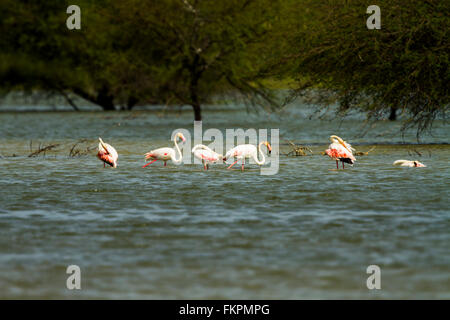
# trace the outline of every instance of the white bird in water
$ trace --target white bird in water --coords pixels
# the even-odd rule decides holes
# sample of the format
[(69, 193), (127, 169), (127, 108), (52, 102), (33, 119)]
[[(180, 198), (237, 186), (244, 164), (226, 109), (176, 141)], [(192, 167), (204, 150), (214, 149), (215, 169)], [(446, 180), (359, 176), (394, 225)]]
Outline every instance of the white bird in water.
[(198, 144), (193, 147), (192, 152), (196, 158), (201, 159), (205, 170), (209, 170), (209, 164), (211, 163), (215, 163), (223, 159), (223, 155), (217, 153), (211, 149), (209, 147), (202, 144)]
[(103, 142), (104, 141), (100, 138), (99, 137), (99, 141), (97, 157), (102, 161), (104, 162), (104, 168), (106, 163), (107, 164), (115, 168), (117, 167), (118, 154), (114, 147), (108, 144)]
[(397, 160), (392, 164), (395, 165), (409, 167), (425, 167), (427, 166), (418, 161), (404, 160)]
[[(145, 159), (148, 160), (150, 159), (151, 161), (143, 166), (144, 168), (149, 165), (158, 160), (164, 161), (164, 166), (166, 166), (168, 160), (173, 160), (171, 161), (179, 165), (182, 161), (182, 155), (177, 143), (178, 138), (185, 142), (186, 140), (184, 136), (180, 131), (174, 137), (173, 141), (175, 145), (176, 151), (175, 149), (166, 147), (153, 150), (145, 154)], [(179, 157), (176, 157), (177, 153)]]
[(235, 165), (239, 160), (242, 160), (242, 171), (244, 171), (245, 158), (250, 158), (254, 160), (260, 166), (264, 164), (266, 160), (261, 148), (262, 144), (266, 146), (270, 155), (272, 149), (268, 141), (264, 141), (259, 143), (258, 147), (259, 153), (262, 159), (259, 161), (258, 156), (257, 147), (251, 144), (247, 144), (239, 145), (229, 150), (223, 158), (224, 163), (228, 158), (234, 157), (237, 160), (226, 169), (231, 169), (231, 167)]
[(336, 161), (337, 170), (339, 168), (338, 164), (341, 160), (343, 169), (344, 169), (344, 163), (348, 163), (353, 165), (356, 160), (352, 152), (355, 150), (350, 144), (346, 142), (341, 138), (335, 135), (330, 136), (331, 143), (328, 149), (324, 151), (328, 156)]

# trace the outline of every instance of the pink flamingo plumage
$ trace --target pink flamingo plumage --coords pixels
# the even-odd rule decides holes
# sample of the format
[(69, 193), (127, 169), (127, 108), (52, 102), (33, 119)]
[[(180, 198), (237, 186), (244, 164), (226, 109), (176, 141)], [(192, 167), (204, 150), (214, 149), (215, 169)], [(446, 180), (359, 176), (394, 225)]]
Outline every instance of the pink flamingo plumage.
[(118, 154), (114, 147), (108, 144), (103, 142), (103, 141), (100, 137), (99, 140), (98, 151), (97, 156), (100, 160), (104, 162), (104, 168), (106, 163), (114, 168), (118, 167), (117, 166)]
[(196, 158), (201, 159), (205, 170), (209, 170), (209, 164), (217, 162), (223, 159), (223, 155), (217, 153), (208, 147), (202, 144), (198, 144), (193, 147), (192, 152)]
[(328, 156), (336, 161), (337, 170), (339, 168), (338, 164), (341, 160), (343, 169), (344, 169), (344, 163), (348, 163), (352, 166), (356, 160), (353, 154), (354, 148), (350, 147), (352, 146), (336, 135), (330, 136), (331, 143), (328, 149), (324, 151)]

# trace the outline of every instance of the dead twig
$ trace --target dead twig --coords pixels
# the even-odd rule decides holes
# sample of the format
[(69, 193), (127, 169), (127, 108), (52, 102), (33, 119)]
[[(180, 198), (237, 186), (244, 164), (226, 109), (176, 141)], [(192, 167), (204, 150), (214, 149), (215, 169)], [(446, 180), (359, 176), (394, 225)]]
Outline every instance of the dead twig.
[[(61, 144), (53, 144), (41, 147), (41, 143), (39, 143), (38, 150), (35, 151), (30, 153), (28, 156), (29, 157), (33, 157), (37, 156), (42, 153), (44, 153), (44, 157), (46, 152), (51, 150), (59, 146)], [(30, 144), (30, 149), (32, 146), (32, 144)], [(31, 150), (32, 152), (32, 149)]]
[(372, 151), (377, 147), (375, 146), (373, 147), (369, 150), (365, 152), (355, 152), (355, 155), (358, 156), (367, 156), (369, 153), (370, 152)]
[(305, 151), (311, 152), (309, 153), (313, 154), (312, 150), (309, 148), (305, 146), (302, 146), (294, 144), (292, 141), (288, 140), (285, 140), (291, 145), (292, 149), (289, 153), (285, 154), (289, 157), (292, 153), (294, 156), (307, 156), (307, 152)]
[(86, 139), (80, 139), (72, 146), (69, 153), (69, 157), (73, 157), (86, 155), (96, 148), (96, 146), (92, 147), (87, 146), (85, 149), (75, 149), (79, 144), (84, 143), (88, 143), (88, 140)]

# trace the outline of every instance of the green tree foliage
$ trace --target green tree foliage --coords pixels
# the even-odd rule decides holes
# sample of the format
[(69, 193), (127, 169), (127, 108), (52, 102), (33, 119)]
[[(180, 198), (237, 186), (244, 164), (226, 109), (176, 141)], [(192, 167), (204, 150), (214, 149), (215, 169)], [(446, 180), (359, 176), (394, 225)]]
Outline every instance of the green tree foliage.
[[(91, 1), (77, 1), (78, 5), (82, 8), (82, 31), (72, 31), (67, 29), (66, 24), (67, 15), (66, 10), (71, 3), (67, 1), (47, 1), (3, 0), (0, 4), (0, 31), (2, 35), (0, 42), (0, 72), (1, 90), (6, 91), (17, 89), (27, 91), (36, 90), (62, 95), (72, 103), (70, 96), (77, 95), (107, 110), (114, 110), (117, 103), (122, 103), (115, 96), (121, 79), (115, 76), (116, 70), (121, 63), (120, 52), (116, 51), (110, 38), (111, 26), (107, 17), (99, 14)], [(107, 5), (106, 1), (96, 1), (97, 6)]]
[(302, 2), (308, 9), (299, 25), (289, 33), (293, 36), (288, 41), (294, 45), (286, 52), (284, 61), (290, 61), (280, 69), (284, 75), (288, 74), (298, 80), (296, 95), (313, 97), (313, 102), (329, 105), (335, 101), (339, 101), (339, 113), (343, 114), (356, 109), (368, 112), (369, 118), (376, 119), (383, 118), (393, 110), (400, 109), (406, 120), (404, 128), (417, 125), (419, 135), (440, 114), (444, 116), (449, 104), (449, 92), (450, 74), (449, 70), (450, 38), (450, 1), (418, 0), (405, 1), (395, 0), (387, 0), (379, 3), (381, 10), (381, 30), (369, 30), (366, 26), (366, 9), (371, 3), (360, 0), (350, 1), (313, 0)]
[(101, 106), (106, 110), (115, 109), (117, 104), (129, 109), (138, 104), (163, 103), (169, 105), (192, 105), (196, 120), (201, 120), (201, 105), (223, 95), (240, 99), (253, 105), (273, 108), (279, 105), (273, 93), (261, 85), (260, 70), (266, 59), (264, 43), (270, 40), (273, 19), (277, 12), (277, 1), (261, 0), (240, 1), (188, 0), (142, 1), (135, 0), (113, 1), (77, 1), (82, 10), (82, 27), (80, 31), (70, 31), (65, 26), (67, 1), (34, 2), (22, 0), (4, 0), (0, 7), (2, 18), (0, 26), (3, 35), (0, 54), (4, 57), (0, 70), (0, 79), (4, 88), (40, 89), (62, 94), (68, 98), (70, 94), (75, 94)]
[(273, 109), (280, 106), (280, 100), (271, 88), (278, 88), (296, 79), (294, 96), (309, 97), (313, 103), (328, 105), (338, 102), (339, 114), (344, 115), (353, 110), (368, 112), (369, 119), (392, 118), (399, 109), (406, 120), (405, 127), (417, 125), (419, 133), (430, 125), (437, 116), (445, 114), (449, 104), (449, 59), (450, 1), (412, 0), (407, 3), (398, 0), (381, 1), (381, 30), (368, 30), (366, 25), (368, 1), (359, 0), (349, 1), (325, 0), (147, 0), (77, 0), (82, 11), (82, 30), (73, 31), (66, 29), (66, 8), (71, 4), (68, 0), (53, 1), (1, 0), (0, 7), (0, 90), (7, 92), (14, 90), (28, 91), (35, 90), (63, 95), (70, 102), (74, 94), (99, 105), (105, 110), (130, 109), (137, 105), (191, 105), (197, 120), (201, 119), (201, 106), (219, 99), (242, 101), (250, 105)]
[(277, 1), (259, 0), (242, 1), (238, 0), (223, 1), (205, 0), (201, 1), (173, 0), (144, 2), (135, 0), (114, 3), (112, 11), (116, 13), (114, 23), (121, 26), (113, 36), (114, 42), (124, 45), (119, 50), (125, 53), (126, 61), (132, 61), (135, 67), (129, 82), (131, 88), (139, 88), (136, 93), (139, 100), (147, 101), (151, 96), (166, 104), (192, 105), (196, 121), (201, 119), (201, 105), (211, 102), (222, 95), (239, 99), (252, 104), (272, 108), (279, 105), (271, 92), (262, 85), (260, 71), (266, 60), (264, 43), (269, 41), (273, 27), (271, 23), (277, 12)]

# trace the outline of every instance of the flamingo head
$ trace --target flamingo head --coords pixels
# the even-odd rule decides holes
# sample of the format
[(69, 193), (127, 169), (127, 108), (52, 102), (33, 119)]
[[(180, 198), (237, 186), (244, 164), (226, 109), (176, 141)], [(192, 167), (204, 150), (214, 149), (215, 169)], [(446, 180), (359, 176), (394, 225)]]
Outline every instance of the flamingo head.
[(176, 138), (180, 138), (184, 143), (186, 140), (186, 139), (182, 133), (180, 131), (178, 134), (177, 132)]
[(342, 144), (344, 142), (343, 139), (338, 136), (335, 135), (331, 135), (330, 138), (331, 142), (334, 142)]
[(418, 161), (414, 161), (413, 164), (414, 162), (414, 167), (425, 167), (427, 166), (423, 164)]
[(100, 151), (103, 147), (104, 150), (107, 150), (106, 146), (102, 139), (99, 137), (99, 149)]
[(263, 144), (267, 147), (268, 151), (268, 154), (271, 154), (272, 150), (270, 143), (268, 141), (264, 141)]
[(330, 135), (330, 140), (333, 142), (341, 144), (342, 146), (350, 152), (352, 152), (349, 148), (344, 140), (338, 136), (334, 135), (332, 135), (331, 137)]

